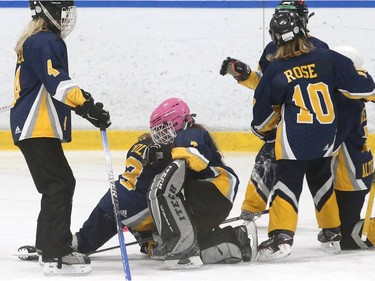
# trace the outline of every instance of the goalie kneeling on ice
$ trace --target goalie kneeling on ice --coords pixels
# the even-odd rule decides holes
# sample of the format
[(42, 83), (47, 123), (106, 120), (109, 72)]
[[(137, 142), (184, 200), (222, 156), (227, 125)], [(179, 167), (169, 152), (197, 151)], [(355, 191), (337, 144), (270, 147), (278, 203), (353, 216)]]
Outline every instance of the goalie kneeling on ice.
[[(193, 223), (190, 219), (190, 215), (185, 208), (185, 199), (182, 195), (186, 174), (186, 161), (178, 159), (174, 161), (159, 174), (155, 178), (148, 193), (148, 203), (154, 220), (157, 233), (154, 237), (157, 241), (159, 245), (154, 249), (153, 258), (166, 260), (186, 258), (197, 254), (196, 247), (197, 243), (195, 230)], [(251, 249), (246, 227), (240, 226), (233, 228), (229, 226), (222, 229), (218, 228), (214, 229), (211, 233), (199, 242), (200, 255), (204, 264), (221, 263), (236, 263), (242, 260), (247, 261), (251, 261)]]

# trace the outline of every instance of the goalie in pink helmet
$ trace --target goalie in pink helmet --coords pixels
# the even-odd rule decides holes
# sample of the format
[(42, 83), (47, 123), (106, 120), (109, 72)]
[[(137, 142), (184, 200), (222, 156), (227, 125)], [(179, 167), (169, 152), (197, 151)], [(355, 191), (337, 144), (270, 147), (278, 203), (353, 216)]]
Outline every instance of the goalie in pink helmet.
[(176, 98), (171, 98), (166, 100), (157, 107), (152, 113), (150, 117), (150, 123), (151, 135), (155, 143), (164, 144), (169, 144), (173, 142), (176, 136), (176, 132), (180, 130), (184, 130), (190, 127), (194, 124), (194, 120), (192, 115), (190, 114), (190, 110), (186, 103), (180, 99)]
[[(164, 100), (152, 113), (150, 119), (151, 133), (144, 134), (128, 151), (123, 172), (115, 183), (117, 190), (120, 208), (124, 216), (122, 222), (136, 236), (137, 240), (150, 237), (154, 231), (154, 239), (158, 242), (156, 248), (154, 241), (140, 242), (141, 252), (149, 254), (151, 258), (167, 260), (172, 266), (189, 267), (199, 266), (203, 263), (231, 263), (251, 260), (252, 252), (246, 228), (242, 226), (233, 228), (229, 226), (224, 228), (218, 227), (227, 217), (232, 208), (239, 184), (238, 177), (232, 169), (225, 165), (215, 143), (207, 130), (202, 126), (195, 123), (194, 116), (185, 102), (177, 98)], [(74, 235), (73, 247), (81, 252), (90, 254), (98, 249), (116, 234), (116, 225), (110, 193), (109, 190), (101, 199), (82, 226)], [(163, 227), (170, 223), (171, 227)]]
[(251, 257), (251, 248), (246, 228), (242, 226), (234, 228), (230, 227), (220, 228), (220, 224), (226, 219), (232, 208), (239, 184), (238, 178), (234, 171), (223, 162), (222, 156), (209, 132), (201, 125), (197, 124), (187, 104), (179, 98), (171, 98), (162, 102), (152, 113), (150, 117), (151, 136), (154, 143), (145, 150), (144, 157), (146, 166), (165, 167), (163, 172), (156, 176), (148, 192), (148, 205), (153, 218), (156, 230), (154, 237), (158, 244), (153, 253), (153, 258), (168, 261), (176, 261), (180, 265), (193, 265), (201, 263), (200, 259), (205, 263), (249, 261)]

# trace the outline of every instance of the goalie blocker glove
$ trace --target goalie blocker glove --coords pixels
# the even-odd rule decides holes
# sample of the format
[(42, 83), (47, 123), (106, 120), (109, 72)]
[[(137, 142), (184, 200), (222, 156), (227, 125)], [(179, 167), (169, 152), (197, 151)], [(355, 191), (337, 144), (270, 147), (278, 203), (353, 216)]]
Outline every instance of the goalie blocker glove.
[(81, 90), (86, 100), (82, 105), (76, 107), (74, 110), (77, 115), (81, 116), (86, 119), (96, 127), (101, 128), (99, 127), (103, 127), (107, 128), (111, 125), (110, 116), (109, 112), (103, 109), (103, 104), (99, 102), (98, 102), (94, 104), (94, 100), (90, 94), (82, 90)]
[(233, 76), (237, 81), (244, 81), (248, 79), (251, 73), (251, 69), (250, 69), (249, 65), (246, 64), (236, 59), (231, 58), (227, 56), (227, 59), (223, 61), (221, 67), (220, 74), (224, 76), (224, 75), (229, 74)]
[(167, 166), (171, 161), (172, 163), (172, 157), (171, 153), (172, 149), (172, 144), (166, 145), (152, 144), (148, 146), (147, 146), (143, 154), (143, 165), (146, 166), (148, 165), (154, 168), (163, 167)]

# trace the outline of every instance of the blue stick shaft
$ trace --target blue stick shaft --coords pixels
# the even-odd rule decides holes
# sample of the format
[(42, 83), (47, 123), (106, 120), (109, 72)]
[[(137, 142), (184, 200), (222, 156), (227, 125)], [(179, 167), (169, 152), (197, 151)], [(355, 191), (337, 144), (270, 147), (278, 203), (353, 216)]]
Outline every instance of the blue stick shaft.
[(119, 204), (115, 183), (111, 160), (109, 147), (106, 129), (101, 129), (101, 136), (105, 155), (108, 178), (110, 185), (110, 189), (113, 206), (117, 227), (120, 248), (121, 250), (122, 261), (126, 280), (131, 281), (131, 276), (129, 262), (126, 247), (125, 239), (123, 233), (122, 226), (120, 209)]

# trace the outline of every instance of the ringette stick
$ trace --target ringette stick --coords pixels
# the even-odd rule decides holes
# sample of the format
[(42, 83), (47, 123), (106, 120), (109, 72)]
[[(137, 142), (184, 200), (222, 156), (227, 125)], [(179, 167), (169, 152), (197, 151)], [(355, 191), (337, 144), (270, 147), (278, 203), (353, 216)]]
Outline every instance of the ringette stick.
[[(127, 246), (136, 245), (142, 243), (147, 242), (153, 239), (154, 238), (150, 237), (148, 238), (143, 239), (136, 241), (131, 242), (124, 244)], [(89, 255), (90, 255), (107, 251), (119, 248), (121, 246), (112, 246), (114, 247), (110, 247), (98, 250), (88, 253), (86, 254)]]
[(119, 247), (120, 245), (123, 266), (126, 280), (131, 281), (131, 276), (129, 262), (126, 247), (125, 239), (123, 234), (120, 209), (118, 198), (113, 171), (107, 135), (105, 127), (101, 126), (100, 130), (101, 136), (105, 157), (107, 170), (108, 178), (110, 185), (110, 190), (114, 213), (116, 221), (119, 241)]
[[(28, 252), (22, 253), (18, 252), (18, 253), (11, 255), (14, 256), (18, 257), (22, 260), (37, 260), (39, 255), (37, 252), (33, 252), (27, 253)], [(90, 252), (89, 251), (86, 255), (91, 256), (91, 255), (103, 252), (109, 251), (115, 249), (120, 248), (120, 246), (114, 246), (106, 248), (105, 248)], [(140, 243), (148, 242), (154, 238), (151, 237), (127, 243), (124, 245), (128, 246), (137, 245)], [(31, 247), (35, 247), (33, 246), (28, 246)]]
[(362, 241), (366, 241), (369, 229), (369, 224), (371, 216), (374, 201), (375, 193), (375, 182), (373, 181), (371, 185), (370, 191), (368, 199), (368, 203), (365, 217), (364, 222), (361, 238)]

